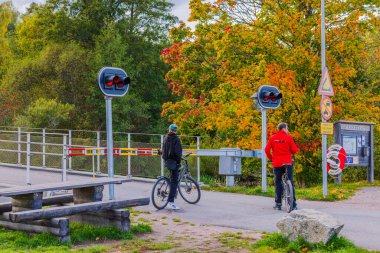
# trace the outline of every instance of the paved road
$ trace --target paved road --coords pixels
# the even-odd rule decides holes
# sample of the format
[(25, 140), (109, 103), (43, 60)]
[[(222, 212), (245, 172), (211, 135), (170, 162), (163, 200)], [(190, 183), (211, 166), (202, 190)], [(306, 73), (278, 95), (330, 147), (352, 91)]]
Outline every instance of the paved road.
[[(139, 208), (153, 212), (159, 212), (168, 217), (176, 217), (193, 223), (204, 224), (271, 232), (277, 231), (275, 223), (287, 213), (276, 211), (272, 209), (273, 199), (265, 197), (236, 194), (202, 191), (202, 197), (200, 202), (195, 205), (186, 204), (182, 199), (178, 199), (177, 204), (183, 208), (179, 211), (164, 210), (158, 211), (151, 205)], [(352, 199), (335, 203), (312, 201), (298, 201), (298, 206), (304, 209), (309, 208), (318, 210), (332, 215), (345, 224), (341, 233), (353, 241), (359, 246), (369, 249), (380, 250), (380, 187), (369, 187), (358, 192)], [(150, 196), (152, 183), (134, 182), (116, 186), (116, 198), (126, 198), (145, 197)], [(19, 185), (25, 184), (25, 169), (0, 166), (0, 184)], [(31, 175), (31, 184), (60, 181), (60, 174), (40, 170), (36, 171), (32, 170)], [(68, 175), (68, 180), (85, 178), (85, 176), (77, 175)], [(105, 191), (105, 197), (108, 197), (108, 188)], [(4, 197), (0, 201), (6, 201)]]

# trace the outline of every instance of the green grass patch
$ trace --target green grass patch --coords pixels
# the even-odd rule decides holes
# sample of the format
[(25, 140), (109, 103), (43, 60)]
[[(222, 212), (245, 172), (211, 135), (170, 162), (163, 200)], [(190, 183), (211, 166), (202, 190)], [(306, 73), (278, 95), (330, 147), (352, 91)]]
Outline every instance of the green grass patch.
[(150, 220), (149, 220), (145, 218), (143, 218), (141, 217), (136, 220), (139, 222), (147, 223), (147, 224), (151, 223)]
[(134, 234), (141, 234), (148, 233), (152, 232), (152, 229), (150, 225), (146, 224), (140, 224), (136, 225), (131, 225), (131, 233)]
[(322, 191), (322, 186), (313, 187), (309, 188), (296, 189), (296, 196), (300, 199), (313, 200), (332, 201), (336, 201), (348, 199), (354, 195), (358, 190), (364, 187), (380, 186), (380, 181), (376, 180), (373, 184), (366, 182), (368, 181), (364, 181), (349, 183), (342, 183), (341, 185), (333, 184), (328, 184), (328, 195), (324, 199)]
[[(354, 195), (360, 188), (367, 187), (380, 186), (380, 181), (376, 180), (373, 184), (363, 181), (351, 183), (342, 183), (342, 185), (330, 184), (328, 186), (328, 193), (327, 197), (323, 197), (322, 186), (318, 186), (307, 188), (296, 188), (296, 195), (297, 199), (311, 200), (320, 201), (336, 201), (348, 199)], [(234, 193), (272, 197), (274, 198), (275, 194), (274, 186), (267, 186), (267, 192), (262, 192), (261, 186), (252, 187), (238, 186), (230, 187), (222, 186), (218, 184), (211, 184), (208, 186), (203, 186), (202, 189), (205, 190), (223, 192)]]
[(256, 242), (249, 238), (245, 238), (238, 234), (226, 233), (216, 237), (220, 242), (233, 250), (240, 249), (244, 249), (250, 252), (254, 252), (259, 253), (263, 252), (272, 253), (304, 253), (308, 252), (323, 253), (375, 253), (375, 251), (370, 251), (356, 246), (346, 238), (337, 236), (332, 238), (332, 240), (326, 244), (321, 243), (315, 244), (311, 244), (300, 238), (292, 242), (291, 242), (285, 237), (278, 233), (268, 234), (263, 237), (260, 241)]
[(125, 242), (121, 248), (122, 252), (137, 252), (156, 251), (168, 250), (173, 249), (174, 245), (170, 243), (156, 243), (149, 240), (135, 239), (137, 240), (129, 241)]
[(173, 222), (181, 222), (181, 219), (177, 218), (173, 218), (173, 220), (172, 218)]
[(149, 225), (145, 224), (131, 225), (131, 233), (122, 232), (115, 227), (94, 227), (86, 224), (70, 223), (70, 234), (71, 240), (66, 243), (60, 243), (56, 236), (46, 233), (31, 235), (27, 233), (19, 231), (14, 231), (3, 228), (0, 228), (0, 238), (1, 252), (70, 252), (103, 252), (107, 251), (107, 247), (99, 246), (93, 246), (72, 251), (71, 246), (83, 242), (105, 240), (133, 240), (133, 234), (149, 233), (153, 230)]
[(299, 253), (304, 252), (327, 253), (367, 253), (371, 252), (373, 253), (376, 251), (370, 251), (356, 246), (349, 240), (345, 238), (340, 236), (336, 236), (331, 239), (327, 244), (320, 243), (316, 244), (311, 244), (300, 238), (292, 242), (283, 236), (277, 233), (266, 235), (263, 239), (258, 242), (254, 244), (249, 245), (247, 249), (253, 252), (261, 251), (265, 250), (267, 252), (295, 252)]

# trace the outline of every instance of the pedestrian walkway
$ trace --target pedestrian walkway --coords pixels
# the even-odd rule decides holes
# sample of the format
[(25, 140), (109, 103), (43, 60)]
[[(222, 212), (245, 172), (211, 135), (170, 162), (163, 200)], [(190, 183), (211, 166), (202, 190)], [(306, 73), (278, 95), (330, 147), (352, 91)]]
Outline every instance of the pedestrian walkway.
[[(282, 216), (287, 214), (283, 211), (276, 211), (272, 209), (274, 199), (265, 197), (248, 195), (225, 193), (206, 191), (202, 191), (202, 196), (200, 202), (195, 205), (188, 204), (180, 198), (177, 199), (177, 203), (182, 209), (178, 211), (166, 210), (157, 211), (152, 205), (138, 208), (142, 210), (147, 210), (151, 212), (159, 212), (171, 218), (179, 218), (193, 223), (213, 225), (252, 230), (256, 231), (277, 232), (276, 223)], [(345, 225), (341, 233), (351, 240), (357, 245), (369, 249), (380, 250), (380, 200), (380, 187), (370, 187), (362, 190), (353, 198), (347, 201), (333, 202), (308, 201), (298, 200), (298, 206), (302, 209), (311, 208), (330, 214), (339, 220)], [(115, 189), (116, 194), (116, 198), (145, 197), (150, 197), (153, 184), (140, 182), (132, 182), (127, 184), (117, 185)], [(1, 175), (0, 184), (6, 184), (21, 185), (25, 184), (25, 169), (10, 167), (0, 166), (0, 171)], [(31, 184), (54, 182), (60, 182), (62, 176), (57, 172), (52, 172), (40, 170), (31, 170)], [(72, 180), (85, 179), (86, 176), (69, 174), (66, 180)], [(108, 198), (108, 189), (105, 189), (105, 198)], [(0, 201), (5, 201), (5, 199), (0, 199)]]

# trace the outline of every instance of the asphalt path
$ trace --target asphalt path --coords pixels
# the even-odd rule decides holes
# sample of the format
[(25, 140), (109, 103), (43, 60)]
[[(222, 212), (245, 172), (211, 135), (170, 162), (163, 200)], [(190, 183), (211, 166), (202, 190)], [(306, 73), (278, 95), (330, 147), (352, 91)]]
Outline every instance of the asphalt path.
[[(276, 224), (278, 220), (286, 214), (284, 211), (277, 211), (272, 209), (274, 202), (272, 198), (248, 195), (225, 193), (206, 191), (202, 191), (202, 196), (200, 202), (195, 205), (187, 204), (179, 196), (176, 202), (181, 208), (181, 210), (175, 211), (165, 209), (158, 211), (151, 205), (138, 208), (161, 214), (170, 218), (177, 218), (194, 223), (245, 229), (257, 231), (277, 232)], [(380, 187), (368, 187), (359, 191), (354, 197), (349, 200), (336, 202), (326, 202), (298, 200), (298, 207), (302, 209), (313, 209), (327, 213), (331, 215), (343, 223), (344, 227), (341, 233), (352, 241), (357, 245), (369, 249), (376, 250), (380, 250)], [(145, 182), (134, 181), (119, 185), (115, 188), (116, 199), (123, 199), (143, 197), (150, 197), (153, 184)], [(0, 166), (0, 186), (22, 185), (25, 184), (26, 172), (25, 168)], [(31, 170), (31, 184), (54, 182), (60, 182), (61, 178), (61, 174), (45, 170)], [(83, 175), (69, 174), (67, 180), (85, 179), (87, 176)], [(107, 186), (104, 192), (105, 199), (109, 198)], [(7, 198), (0, 197), (0, 202), (7, 201)]]

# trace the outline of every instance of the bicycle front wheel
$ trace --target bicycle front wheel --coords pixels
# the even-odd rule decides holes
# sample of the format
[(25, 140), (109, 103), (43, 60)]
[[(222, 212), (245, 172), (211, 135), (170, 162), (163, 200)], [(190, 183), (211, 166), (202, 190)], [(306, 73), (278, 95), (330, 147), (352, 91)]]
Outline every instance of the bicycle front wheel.
[(187, 202), (191, 204), (195, 204), (200, 200), (201, 194), (200, 188), (196, 180), (189, 176), (186, 175), (180, 179), (182, 180), (180, 181), (178, 186), (178, 190), (182, 198)]
[(168, 203), (168, 198), (170, 191), (170, 182), (168, 178), (164, 177), (162, 177), (157, 180), (153, 187), (151, 196), (153, 205), (159, 210), (160, 210), (166, 207)]
[(292, 184), (290, 180), (287, 180), (284, 185), (284, 200), (285, 210), (289, 213), (293, 210), (294, 196)]

